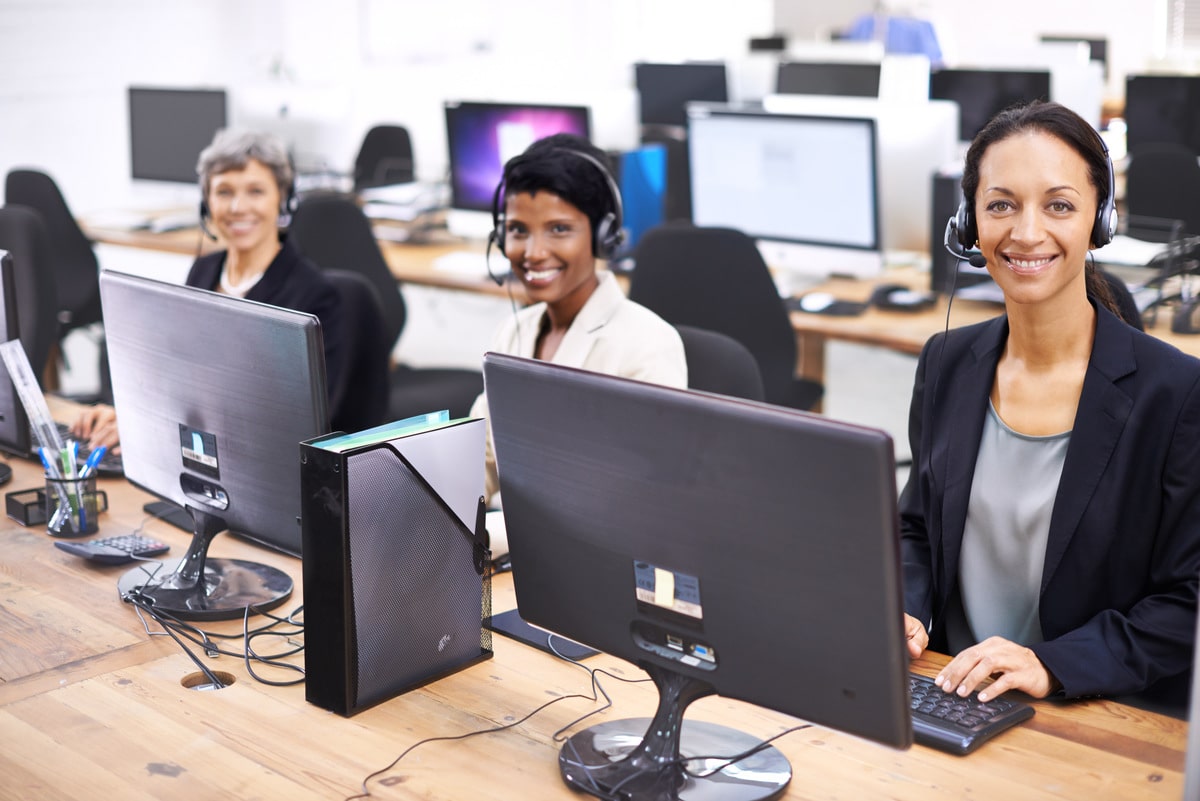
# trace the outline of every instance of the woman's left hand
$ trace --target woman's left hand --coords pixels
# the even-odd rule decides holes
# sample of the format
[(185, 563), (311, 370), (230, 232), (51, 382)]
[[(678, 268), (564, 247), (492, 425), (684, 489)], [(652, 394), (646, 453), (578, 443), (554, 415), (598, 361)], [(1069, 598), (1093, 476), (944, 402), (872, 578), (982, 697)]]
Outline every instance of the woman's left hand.
[(979, 691), (979, 698), (984, 701), (992, 699), (1011, 689), (1020, 690), (1035, 698), (1044, 698), (1057, 688), (1058, 684), (1031, 649), (999, 637), (990, 637), (982, 642), (963, 650), (939, 672), (935, 682), (942, 689), (964, 697), (981, 686), (989, 677), (996, 676), (995, 681)]

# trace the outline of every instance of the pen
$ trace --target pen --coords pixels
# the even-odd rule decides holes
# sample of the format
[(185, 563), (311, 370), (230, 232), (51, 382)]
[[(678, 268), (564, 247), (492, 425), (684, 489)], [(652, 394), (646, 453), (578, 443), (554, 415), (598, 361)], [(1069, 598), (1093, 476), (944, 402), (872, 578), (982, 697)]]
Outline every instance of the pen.
[(61, 478), (59, 472), (53, 465), (47, 454), (46, 448), (40, 447), (36, 449), (40, 459), (43, 464), (47, 477), (55, 479)]
[(104, 456), (107, 450), (107, 446), (102, 445), (92, 451), (89, 455), (79, 475), (80, 478), (85, 478), (89, 476)]

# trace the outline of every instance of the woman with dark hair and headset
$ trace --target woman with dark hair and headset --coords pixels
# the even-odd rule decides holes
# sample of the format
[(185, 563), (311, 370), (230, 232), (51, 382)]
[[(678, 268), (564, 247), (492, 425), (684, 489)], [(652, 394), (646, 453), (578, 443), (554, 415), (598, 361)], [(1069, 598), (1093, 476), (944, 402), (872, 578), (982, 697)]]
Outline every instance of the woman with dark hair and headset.
[[(293, 208), (293, 169), (284, 142), (272, 134), (219, 130), (210, 145), (201, 152), (197, 166), (201, 191), (200, 222), (207, 236), (224, 243), (227, 249), (197, 257), (186, 279), (187, 285), (316, 315), (321, 323), (328, 387), (339, 387), (343, 364), (343, 321), (338, 290), (287, 238), (284, 230)], [(111, 406), (101, 405), (84, 410), (71, 429), (92, 447), (118, 445), (116, 414)], [(331, 400), (330, 414), (336, 420), (338, 411)]]
[[(620, 194), (604, 153), (582, 137), (560, 133), (535, 142), (526, 151), (508, 161), (495, 195), (491, 241), (508, 260), (515, 277), (520, 280), (532, 305), (515, 313), (494, 335), (489, 350), (680, 388), (687, 386), (687, 370), (682, 342), (676, 330), (653, 312), (626, 298), (611, 272), (597, 269), (597, 260), (611, 257), (622, 242)], [(489, 430), (486, 459), (488, 498), (493, 497), (499, 486)], [(481, 394), (472, 408), (472, 416), (487, 417), (486, 396)]]
[(975, 138), (965, 159), (962, 205), (946, 240), (956, 252), (976, 246), (1005, 299), (1005, 314), (990, 321), (937, 334), (925, 345), (917, 370), (910, 415), (913, 467), (900, 501), (907, 635), (914, 658), (927, 647), (954, 655), (935, 680), (943, 690), (964, 696), (976, 690), (984, 701), (1013, 688), (1035, 697), (1118, 696), (1178, 714), (1186, 708), (1195, 639), (1200, 539), (1200, 361), (1120, 321), (1089, 255), (1116, 232), (1111, 161), (1099, 136), (1084, 120), (1059, 104), (1037, 102), (1000, 112)]

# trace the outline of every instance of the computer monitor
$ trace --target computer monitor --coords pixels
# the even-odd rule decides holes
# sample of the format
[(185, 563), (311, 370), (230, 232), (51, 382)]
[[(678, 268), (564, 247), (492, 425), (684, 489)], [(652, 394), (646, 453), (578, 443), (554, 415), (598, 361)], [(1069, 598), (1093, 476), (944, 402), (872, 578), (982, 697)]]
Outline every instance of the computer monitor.
[(316, 316), (199, 289), (105, 270), (100, 279), (106, 338), (125, 474), (133, 484), (188, 509), (194, 521), (194, 538), (185, 557), (156, 571), (140, 565), (118, 581), (122, 597), (139, 597), (185, 620), (240, 617), (248, 605), (254, 611), (272, 608), (290, 596), (293, 581), (283, 571), (250, 561), (209, 557), (212, 537), (226, 529), (261, 544), (298, 556), (301, 548), (299, 443), (329, 431), (324, 358), (320, 326)]
[(446, 223), (451, 233), (468, 238), (485, 238), (492, 228), (491, 211), (495, 190), (502, 177), (504, 164), (535, 141), (557, 133), (571, 133), (587, 138), (591, 136), (590, 111), (584, 106), (451, 101), (444, 105), (448, 147), (451, 197)]
[(200, 152), (212, 142), (215, 132), (227, 126), (227, 98), (224, 89), (199, 89), (130, 87), (128, 92), (131, 174), (132, 179), (194, 184), (198, 181), (196, 166)]
[[(23, 457), (30, 455), (32, 442), (29, 422), (18, 393), (4, 363), (0, 360), (0, 450)], [(0, 250), (0, 338), (6, 342), (21, 337), (18, 322), (18, 303), (15, 279), (15, 267), (12, 254), (5, 250)]]
[(1178, 144), (1189, 148), (1200, 155), (1200, 76), (1190, 75), (1145, 74), (1127, 76), (1124, 113), (1127, 129), (1126, 134), (1127, 150), (1132, 154), (1147, 144), (1161, 143)]
[(622, 201), (622, 216), (626, 237), (619, 256), (631, 254), (646, 231), (662, 223), (665, 219), (668, 172), (668, 153), (665, 145), (651, 143), (616, 154), (614, 171)]
[(688, 137), (693, 221), (696, 225), (735, 228), (756, 239), (767, 264), (792, 274), (821, 277), (837, 274), (865, 277), (877, 275), (883, 267), (880, 227), (876, 120), (868, 118), (786, 114), (713, 105), (690, 104)]
[(930, 179), (935, 173), (948, 167), (962, 166), (958, 151), (959, 113), (958, 105), (950, 101), (928, 100), (905, 102), (880, 99), (793, 95), (771, 95), (763, 99), (764, 110), (790, 114), (867, 117), (877, 121), (878, 185), (882, 250), (924, 253), (940, 247), (941, 237), (930, 239)]
[(996, 113), (1010, 106), (1038, 99), (1050, 100), (1051, 76), (1049, 69), (1031, 70), (1009, 69), (946, 69), (933, 70), (930, 75), (929, 98), (954, 101), (960, 106), (960, 141), (969, 142)]
[(642, 125), (684, 127), (687, 123), (686, 104), (693, 101), (725, 103), (728, 99), (728, 79), (725, 62), (658, 63), (638, 62), (635, 66), (635, 82), (639, 96), (639, 120)]
[(779, 64), (777, 69), (776, 92), (786, 94), (800, 94), (863, 97), (877, 97), (879, 93), (881, 69), (880, 63), (834, 61), (830, 62), (784, 61)]
[(661, 694), (656, 718), (605, 722), (573, 735), (560, 752), (559, 765), (566, 783), (605, 798), (771, 798), (791, 777), (787, 760), (773, 748), (700, 779), (702, 765), (679, 763), (680, 756), (706, 755), (712, 768), (759, 742), (733, 729), (683, 718), (690, 701), (712, 694), (739, 699), (892, 746), (905, 748), (911, 743), (893, 448), (887, 433), (781, 407), (648, 384), (516, 357), (486, 354), (484, 368), (519, 613), (529, 622), (636, 664), (652, 676)]

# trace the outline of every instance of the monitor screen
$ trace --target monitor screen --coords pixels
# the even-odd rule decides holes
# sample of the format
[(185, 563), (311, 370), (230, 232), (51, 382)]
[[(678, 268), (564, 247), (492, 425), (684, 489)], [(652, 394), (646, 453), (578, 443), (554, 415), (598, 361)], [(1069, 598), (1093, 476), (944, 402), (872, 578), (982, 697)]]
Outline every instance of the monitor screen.
[(276, 593), (281, 575), (290, 594), (291, 580), (283, 573), (260, 579), (257, 563), (207, 557), (208, 543), (215, 534), (226, 529), (264, 545), (298, 556), (301, 548), (299, 443), (329, 431), (323, 346), (319, 322), (315, 316), (190, 287), (107, 271), (100, 276), (106, 338), (125, 474), (131, 483), (188, 509), (196, 526), (192, 547), (173, 573), (168, 567), (151, 577), (143, 569), (132, 570), (120, 584), (123, 593), (136, 592), (178, 615), (201, 619), (240, 616), (248, 602), (267, 608), (286, 599), (287, 593), (260, 602), (257, 591)]
[(664, 125), (682, 127), (686, 125), (686, 103), (695, 101), (724, 103), (728, 98), (726, 65), (720, 62), (704, 63), (642, 63), (635, 64), (635, 82), (639, 97), (639, 121), (644, 125)]
[[(0, 363), (0, 449), (20, 456), (29, 456), (31, 449), (31, 433), (27, 417), (15, 386), (1, 360)], [(13, 256), (8, 251), (0, 250), (0, 341), (10, 341), (20, 337), (17, 313), (18, 307)]]
[(218, 89), (191, 89), (130, 87), (128, 91), (131, 173), (133, 179), (187, 183), (197, 183), (196, 165), (200, 152), (211, 143), (216, 132), (227, 126), (227, 106), (226, 91)]
[(1012, 105), (1029, 102), (1035, 99), (1050, 100), (1051, 80), (1049, 70), (967, 69), (939, 69), (931, 72), (929, 95), (931, 99), (951, 100), (958, 103), (960, 111), (960, 141), (969, 142), (996, 113)]
[[(714, 692), (900, 748), (911, 743), (892, 439), (886, 433), (771, 405), (655, 385), (489, 352), (484, 367), (518, 610), (526, 621), (644, 667), (660, 688), (660, 715), (678, 721), (688, 700)], [(593, 780), (589, 752), (601, 733), (591, 729), (571, 738), (559, 760), (567, 780)], [(633, 748), (649, 732), (644, 719), (600, 724)], [(706, 755), (737, 754), (742, 748), (718, 734)], [(665, 759), (686, 750), (691, 721), (683, 720), (683, 743), (657, 751)]]
[(818, 275), (840, 274), (873, 275), (882, 267), (877, 166), (876, 123), (874, 119), (745, 111), (729, 107), (695, 105), (689, 106), (689, 152), (693, 220), (696, 225), (736, 228), (759, 241), (768, 265)]
[(777, 70), (776, 91), (780, 93), (848, 96), (861, 97), (877, 97), (879, 93), (881, 63), (820, 62), (794, 61), (779, 63)]
[(573, 106), (465, 102), (449, 102), (444, 105), (448, 145), (452, 209), (471, 211), (490, 212), (495, 190), (502, 176), (504, 164), (511, 158), (521, 153), (535, 141), (557, 133), (572, 133), (589, 139), (591, 134), (590, 113), (587, 107)]
[(1200, 76), (1186, 75), (1131, 75), (1126, 77), (1125, 111), (1127, 149), (1131, 154), (1144, 145), (1155, 143), (1181, 144), (1200, 155)]

